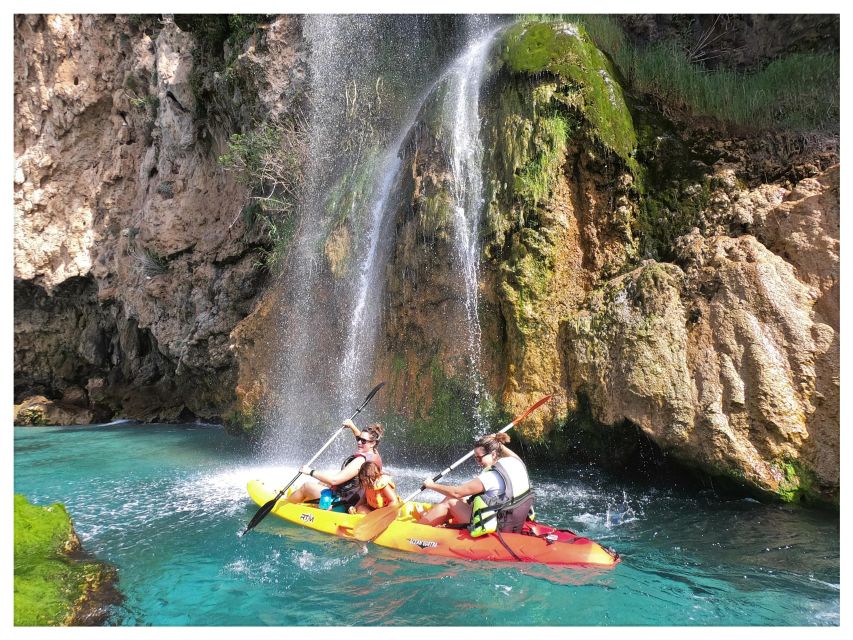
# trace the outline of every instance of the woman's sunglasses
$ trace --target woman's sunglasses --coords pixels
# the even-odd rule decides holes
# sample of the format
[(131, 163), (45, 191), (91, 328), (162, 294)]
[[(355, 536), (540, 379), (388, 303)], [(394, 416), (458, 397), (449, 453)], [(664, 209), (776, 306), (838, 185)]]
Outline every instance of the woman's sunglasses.
[(361, 437), (356, 437), (356, 442), (359, 444), (365, 444), (374, 442), (373, 440), (365, 439)]

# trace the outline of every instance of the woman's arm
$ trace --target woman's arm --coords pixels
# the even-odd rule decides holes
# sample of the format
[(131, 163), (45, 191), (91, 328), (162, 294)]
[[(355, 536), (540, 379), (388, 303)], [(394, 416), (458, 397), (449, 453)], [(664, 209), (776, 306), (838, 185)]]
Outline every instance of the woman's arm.
[(480, 478), (475, 478), (461, 485), (448, 485), (436, 484), (430, 479), (425, 480), (423, 484), (426, 489), (431, 489), (448, 497), (455, 498), (462, 498), (480, 493), (482, 493), (485, 489)]
[(345, 467), (338, 471), (320, 471), (315, 469), (312, 474), (311, 468), (306, 466), (301, 469), (302, 473), (310, 475), (321, 482), (330, 486), (335, 485), (339, 485), (355, 477), (358, 473), (359, 469), (365, 460), (363, 457), (358, 457), (353, 460)]
[(351, 419), (346, 419), (342, 424), (342, 426), (350, 429), (355, 437), (360, 436), (362, 432), (360, 431)]
[(396, 492), (390, 486), (386, 485), (380, 492), (383, 498), (383, 504), (388, 505), (393, 504), (399, 501), (400, 499)]
[(355, 505), (348, 508), (348, 513), (353, 514), (358, 513), (360, 508), (367, 505), (366, 499), (364, 495), (362, 495), (358, 502)]

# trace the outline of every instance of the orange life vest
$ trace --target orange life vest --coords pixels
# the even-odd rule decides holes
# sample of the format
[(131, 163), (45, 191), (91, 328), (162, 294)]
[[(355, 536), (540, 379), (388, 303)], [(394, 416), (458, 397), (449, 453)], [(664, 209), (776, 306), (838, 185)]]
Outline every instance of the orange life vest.
[(375, 509), (385, 506), (385, 497), (382, 491), (385, 487), (391, 488), (391, 492), (396, 500), (397, 497), (395, 484), (389, 475), (382, 474), (374, 483), (372, 487), (365, 488), (365, 498), (368, 505)]

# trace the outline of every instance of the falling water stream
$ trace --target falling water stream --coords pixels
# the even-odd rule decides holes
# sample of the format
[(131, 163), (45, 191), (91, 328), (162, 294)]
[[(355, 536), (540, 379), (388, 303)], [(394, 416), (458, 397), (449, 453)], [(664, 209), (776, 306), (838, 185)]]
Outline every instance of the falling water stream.
[[(278, 428), (272, 432), (275, 441), (287, 430), (290, 452), (301, 450), (313, 426), (333, 423), (348, 413), (370, 386), (383, 283), (381, 275), (388, 255), (389, 202), (393, 199), (400, 163), (400, 148), (436, 75), (448, 53), (440, 46), (433, 18), (426, 16), (314, 15), (305, 17), (304, 35), (309, 44), (308, 68), (311, 88), (308, 121), (309, 141), (306, 183), (299, 205), (300, 228), (294, 238), (286, 272), (282, 275), (283, 310), (277, 343), (270, 346), (278, 351), (275, 369), (269, 373), (275, 385), (269, 421)], [(349, 249), (352, 265), (347, 275), (332, 275), (326, 267), (326, 242), (346, 219), (351, 235)], [(335, 193), (347, 202), (347, 207), (334, 200)], [(409, 107), (399, 106), (408, 93)], [(398, 100), (388, 98), (389, 90)]]
[[(479, 93), (498, 20), (473, 15), (460, 22), (460, 54), (442, 63), (430, 74), (423, 73), (428, 66), (417, 53), (415, 37), (427, 39), (430, 26), (425, 20), (413, 27), (407, 22), (378, 25), (376, 16), (356, 16), (352, 21), (340, 16), (314, 16), (308, 19), (305, 33), (311, 43), (310, 67), (313, 95), (310, 122), (309, 176), (301, 208), (303, 223), (294, 244), (294, 254), (283, 282), (286, 298), (279, 367), (273, 374), (278, 381), (278, 405), (271, 422), (284, 427), (296, 427), (294, 437), (304, 441), (303, 427), (331, 423), (346, 413), (371, 385), (382, 317), (385, 270), (392, 249), (394, 220), (400, 197), (400, 171), (405, 145), (427, 102), (439, 95), (450, 180), (455, 251), (464, 297), (464, 315), (466, 322), (467, 382), (476, 399), (484, 393), (480, 370), (479, 267), (479, 226), (483, 206), (482, 147), (480, 140)], [(385, 65), (414, 65), (404, 76), (421, 78), (411, 88), (413, 96), (398, 117), (377, 122), (384, 106), (358, 119), (358, 106), (370, 99), (358, 87), (375, 87), (378, 103)], [(352, 234), (350, 275), (336, 282), (322, 267), (325, 239), (342, 214), (348, 216)], [(352, 197), (349, 211), (334, 211), (327, 193), (361, 171), (363, 187)], [(411, 31), (413, 36), (405, 40), (414, 54), (412, 60), (398, 59), (383, 61), (389, 50), (379, 42), (388, 36), (388, 28), (398, 28), (400, 36)], [(369, 137), (359, 134), (358, 127), (371, 131)]]
[[(488, 52), (496, 31), (492, 30), (471, 44), (416, 103), (417, 107), (386, 154), (379, 171), (380, 183), (376, 197), (370, 207), (369, 243), (358, 269), (358, 284), (342, 370), (345, 381), (344, 387), (352, 398), (357, 396), (359, 388), (364, 387), (365, 373), (370, 371), (370, 357), (375, 350), (379, 311), (383, 287), (384, 259), (387, 259), (387, 238), (393, 190), (399, 183), (400, 158), (403, 146), (425, 102), (439, 89), (444, 89), (443, 118), (449, 129), (448, 162), (451, 168), (455, 243), (464, 283), (467, 330), (466, 340), (470, 364), (469, 379), (478, 396), (482, 385), (480, 377), (480, 327), (478, 314), (479, 224), (483, 202), (482, 189), (482, 146), (480, 141), (479, 94)], [(381, 249), (384, 237), (386, 248)]]
[(480, 135), (479, 96), (490, 49), (496, 31), (492, 31), (472, 43), (450, 70), (448, 82), (449, 87), (445, 105), (445, 119), (451, 123), (450, 164), (452, 171), (452, 188), (455, 244), (464, 282), (467, 329), (467, 347), (469, 366), (468, 378), (476, 399), (475, 418), (482, 433), (486, 427), (479, 409), (479, 400), (484, 392), (480, 368), (481, 346), (481, 332), (479, 314), (479, 258), (480, 254), (479, 225), (484, 202), (482, 172), (483, 151)]

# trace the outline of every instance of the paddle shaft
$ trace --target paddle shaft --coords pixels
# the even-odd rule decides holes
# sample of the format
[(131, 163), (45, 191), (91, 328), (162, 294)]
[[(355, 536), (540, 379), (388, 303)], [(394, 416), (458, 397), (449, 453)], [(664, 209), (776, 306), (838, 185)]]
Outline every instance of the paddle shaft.
[[(447, 468), (436, 475), (432, 478), (432, 482), (436, 482), (448, 474), (475, 454), (476, 448), (470, 451), (465, 455)], [(504, 433), (513, 427), (527, 415), (527, 411), (523, 416), (517, 418), (496, 433)], [(410, 501), (426, 488), (423, 484), (419, 489), (404, 500), (403, 499), (403, 504)]]
[[(330, 445), (339, 434), (339, 433), (346, 428), (342, 426), (337, 430), (333, 434), (322, 447), (304, 466), (310, 466)], [(349, 419), (352, 420), (363, 410), (375, 393), (384, 383), (382, 383), (369, 395), (365, 401)], [(277, 495), (274, 499), (277, 502), (297, 479), (302, 475), (300, 470), (294, 477)]]

